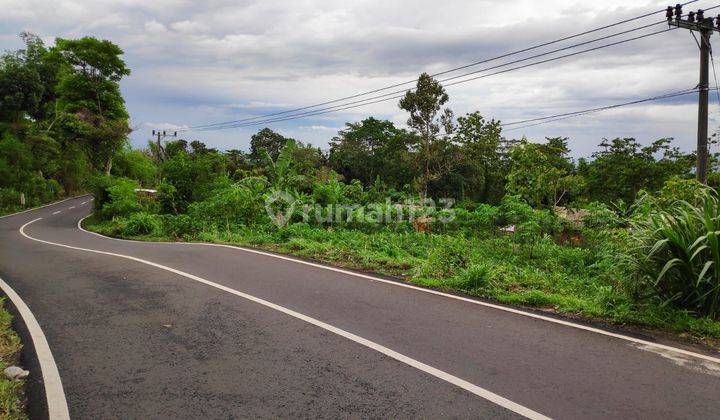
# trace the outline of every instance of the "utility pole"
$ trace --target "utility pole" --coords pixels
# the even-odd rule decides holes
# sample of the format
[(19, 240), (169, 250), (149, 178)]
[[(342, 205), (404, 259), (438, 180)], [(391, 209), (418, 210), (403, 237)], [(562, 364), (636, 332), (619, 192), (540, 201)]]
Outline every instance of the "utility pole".
[(711, 49), (710, 38), (714, 31), (720, 31), (720, 15), (715, 19), (710, 17), (706, 18), (702, 9), (695, 12), (691, 12), (684, 18), (681, 4), (674, 7), (668, 6), (666, 14), (668, 25), (700, 33), (699, 47), (700, 51), (700, 74), (698, 86), (699, 92), (697, 142), (697, 161), (696, 172), (697, 180), (703, 184), (707, 184), (708, 162), (708, 120), (709, 62)]
[(177, 137), (177, 131), (173, 132), (173, 133), (168, 135), (167, 130), (152, 130), (152, 135), (157, 137), (156, 144), (158, 151), (158, 160), (163, 161), (166, 157), (166, 153), (164, 148), (162, 147), (161, 140), (167, 137)]

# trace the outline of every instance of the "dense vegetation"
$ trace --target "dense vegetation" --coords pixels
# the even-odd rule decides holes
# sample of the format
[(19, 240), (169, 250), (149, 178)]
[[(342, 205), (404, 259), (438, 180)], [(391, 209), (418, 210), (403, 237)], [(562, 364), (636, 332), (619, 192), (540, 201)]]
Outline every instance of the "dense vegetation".
[[(55, 45), (49, 48), (35, 35), (24, 33), (22, 37), (26, 45), (24, 49), (4, 54), (0, 60), (0, 212), (9, 212), (24, 206), (32, 206), (84, 190), (95, 172), (111, 173), (113, 158), (120, 154), (133, 154), (127, 149), (128, 117), (118, 83), (122, 77), (130, 74), (121, 58), (122, 50), (111, 42), (88, 38), (76, 40), (57, 39)], [(136, 154), (127, 157), (126, 161), (140, 157)]]
[[(28, 49), (5, 55), (0, 83), (3, 101), (16, 104), (13, 112), (4, 112), (0, 170), (12, 175), (1, 179), (3, 208), (19, 206), (18, 194), (24, 194), (28, 205), (87, 188), (95, 192), (95, 214), (87, 226), (104, 233), (131, 238), (227, 242), (268, 248), (352, 267), (399, 275), (414, 283), (459, 291), (512, 304), (530, 305), (586, 317), (651, 326), (720, 339), (720, 253), (715, 172), (708, 188), (693, 181), (694, 155), (681, 152), (666, 138), (643, 147), (633, 138), (604, 139), (591, 157), (572, 160), (567, 138), (548, 138), (541, 142), (504, 137), (500, 121), (488, 120), (478, 112), (457, 116), (445, 107), (450, 100), (440, 83), (424, 73), (398, 105), (409, 114), (407, 129), (372, 117), (349, 123), (330, 142), (327, 152), (264, 128), (252, 136), (250, 150), (217, 151), (198, 140), (176, 140), (141, 151), (127, 147), (127, 116), (116, 82), (129, 72), (120, 59), (121, 51), (110, 43), (87, 38), (78, 41), (58, 40), (53, 48), (45, 48), (35, 37), (26, 36)], [(22, 73), (35, 83), (8, 80)], [(155, 193), (138, 192), (139, 187), (155, 189)], [(36, 84), (38, 92), (25, 95)]]
[[(10, 380), (4, 375), (0, 375), (0, 418), (11, 420), (19, 420), (28, 418), (25, 412), (25, 395), (24, 391), (25, 379)], [(22, 345), (19, 337), (16, 332), (12, 330), (12, 316), (3, 306), (0, 300), (0, 371), (4, 371), (7, 367), (19, 364)]]

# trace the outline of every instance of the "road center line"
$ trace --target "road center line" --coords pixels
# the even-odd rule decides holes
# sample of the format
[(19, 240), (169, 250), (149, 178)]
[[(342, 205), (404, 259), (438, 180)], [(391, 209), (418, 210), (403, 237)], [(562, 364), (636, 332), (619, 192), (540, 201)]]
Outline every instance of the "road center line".
[(671, 346), (653, 342), (593, 327), (522, 310), (451, 294), (435, 290), (395, 281), (334, 267), (249, 248), (223, 244), (192, 242), (148, 242), (122, 239), (109, 237), (95, 232), (88, 231), (81, 226), (82, 221), (91, 216), (89, 215), (79, 220), (77, 224), (78, 229), (86, 233), (110, 240), (127, 242), (197, 246), (221, 247), (283, 260), (317, 268), (386, 284), (397, 287), (401, 287), (448, 298), (519, 315), (602, 335), (661, 350), (669, 351), (720, 364), (720, 358), (707, 355)]
[(52, 215), (56, 215), (62, 212), (60, 211), (56, 211), (52, 213)]
[(31, 240), (59, 247), (122, 258), (159, 268), (226, 292), (275, 310), (333, 333), (362, 345), (463, 389), (497, 405), (530, 419), (548, 419), (550, 418), (467, 381), (414, 359), (374, 342), (316, 319), (268, 301), (182, 271), (150, 261), (127, 255), (79, 247), (52, 242), (32, 237), (25, 233), (25, 227), (43, 218), (37, 218), (23, 225), (19, 231), (23, 236)]
[(4, 292), (14, 305), (23, 321), (30, 335), (35, 352), (37, 356), (41, 371), (43, 384), (45, 391), (48, 409), (48, 418), (55, 420), (69, 420), (69, 413), (64, 391), (58, 370), (47, 340), (38, 322), (29, 308), (16, 292), (5, 282), (0, 278), (0, 288)]

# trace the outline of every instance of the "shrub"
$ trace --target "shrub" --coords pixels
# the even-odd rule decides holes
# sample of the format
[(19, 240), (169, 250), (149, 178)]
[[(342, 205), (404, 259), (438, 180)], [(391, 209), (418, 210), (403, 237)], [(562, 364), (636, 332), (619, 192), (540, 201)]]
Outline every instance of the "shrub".
[(707, 187), (693, 179), (672, 178), (666, 182), (657, 194), (656, 199), (656, 204), (662, 208), (666, 208), (672, 205), (678, 201), (685, 201), (691, 203), (696, 203), (698, 199), (702, 199), (705, 191)]
[(150, 235), (158, 232), (162, 229), (161, 220), (157, 215), (144, 212), (139, 212), (130, 215), (122, 226), (121, 233), (123, 236), (127, 236)]
[(20, 207), (20, 193), (14, 189), (10, 188), (0, 188), (0, 209), (7, 209), (12, 210)]
[(163, 215), (161, 218), (162, 224), (162, 228), (165, 234), (175, 239), (190, 239), (194, 237), (202, 231), (202, 225), (200, 222), (185, 214), (179, 215)]
[(197, 220), (201, 220), (207, 225), (219, 225), (230, 231), (232, 226), (239, 225), (249, 226), (267, 218), (261, 193), (245, 186), (233, 185), (233, 186), (216, 191), (213, 195), (204, 201), (192, 204), (189, 209), (189, 214)]
[(586, 206), (586, 210), (589, 212), (582, 220), (584, 226), (591, 229), (604, 228), (616, 228), (624, 226), (624, 221), (612, 210), (604, 203), (596, 202), (592, 202)]
[(472, 290), (484, 288), (488, 286), (492, 276), (492, 272), (489, 266), (485, 264), (472, 264), (453, 279), (453, 286), (465, 290)]
[(707, 190), (696, 205), (684, 201), (676, 202), (666, 210), (660, 210), (650, 214), (647, 220), (635, 223), (634, 228), (640, 237), (642, 257), (637, 267), (642, 287), (648, 295), (660, 298), (666, 304), (671, 304), (704, 316), (720, 319), (720, 214), (717, 195)]
[(135, 190), (138, 186), (137, 182), (124, 178), (118, 178), (104, 175), (95, 177), (92, 181), (93, 192), (95, 199), (94, 203), (95, 209), (95, 213), (102, 219), (110, 219), (117, 216), (127, 216), (142, 209), (138, 201)]
[(468, 267), (469, 263), (469, 250), (470, 246), (469, 242), (461, 238), (448, 237), (444, 237), (440, 242), (431, 247), (426, 261), (420, 267), (417, 273), (420, 277), (433, 278), (448, 278), (458, 274)]

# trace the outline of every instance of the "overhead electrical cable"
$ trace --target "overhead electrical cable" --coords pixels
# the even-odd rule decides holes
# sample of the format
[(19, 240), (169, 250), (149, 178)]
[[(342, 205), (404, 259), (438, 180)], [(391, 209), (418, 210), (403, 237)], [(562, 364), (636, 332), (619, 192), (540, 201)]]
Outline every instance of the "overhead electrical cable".
[[(652, 12), (586, 31), (529, 47), (472, 63), (433, 74), (432, 76), (435, 77), (482, 64), (519, 54), (572, 39), (628, 23), (644, 18), (649, 17), (661, 12), (662, 11)], [(302, 107), (277, 112), (268, 114), (250, 117), (243, 119), (224, 122), (192, 126), (181, 130), (186, 131), (192, 129), (207, 128), (235, 123), (239, 123), (283, 115), (327, 105), (342, 102), (347, 100), (365, 96), (416, 82), (416, 79), (410, 81), (399, 83), (349, 96)], [(682, 3), (683, 6), (689, 4), (697, 2), (699, 0), (692, 0)]]
[(505, 132), (517, 130), (530, 127), (554, 122), (571, 118), (582, 116), (613, 109), (649, 102), (678, 97), (698, 92), (700, 89), (695, 88), (686, 90), (669, 93), (648, 98), (631, 101), (623, 103), (594, 108), (571, 112), (541, 117), (501, 124), (502, 127), (518, 126), (504, 130)]
[[(669, 28), (626, 39), (578, 51), (509, 68), (490, 73), (484, 74), (461, 80), (456, 79), (503, 67), (558, 52), (559, 50), (495, 66), (440, 80), (444, 87), (448, 87), (476, 80), (555, 61), (602, 49), (661, 34), (676, 29)], [(282, 117), (265, 119), (258, 121), (252, 121), (241, 123), (233, 123), (215, 127), (208, 127), (195, 129), (189, 128), (180, 131), (211, 131), (223, 129), (246, 127), (285, 121), (330, 113), (378, 103), (403, 97), (406, 92), (414, 89), (395, 91), (381, 95), (334, 106)], [(594, 42), (611, 37), (597, 38)], [(456, 80), (451, 83), (442, 83), (450, 80)]]

